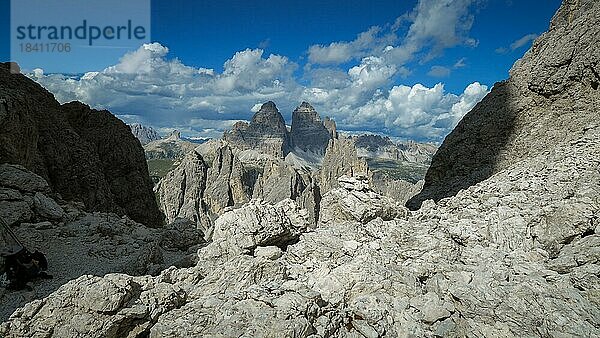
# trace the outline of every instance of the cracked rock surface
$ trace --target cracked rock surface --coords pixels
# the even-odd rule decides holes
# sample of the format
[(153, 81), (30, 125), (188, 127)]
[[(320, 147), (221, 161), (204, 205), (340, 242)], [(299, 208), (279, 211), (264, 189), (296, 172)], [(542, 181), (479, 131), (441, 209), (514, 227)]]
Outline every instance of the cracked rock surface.
[[(500, 84), (457, 128), (435, 161), (455, 161), (458, 166), (441, 171), (441, 163), (428, 174), (430, 182), (445, 183), (452, 190), (462, 169), (479, 178), (445, 198), (423, 199), (419, 210), (410, 211), (373, 191), (366, 176), (341, 177), (321, 199), (318, 222), (314, 227), (295, 202), (287, 199), (274, 205), (255, 200), (235, 210), (226, 209), (216, 221), (212, 242), (198, 250), (196, 266), (164, 269), (158, 276), (130, 276), (116, 273), (101, 277), (82, 276), (63, 285), (56, 292), (16, 310), (0, 327), (2, 337), (462, 337), (600, 337), (600, 127), (596, 102), (600, 94), (584, 77), (565, 79), (550, 71), (549, 80), (532, 89), (518, 86), (539, 54), (543, 65), (546, 47), (584, 26), (583, 36), (598, 38), (599, 1), (566, 1), (553, 20), (551, 30), (540, 38), (523, 60), (513, 68), (513, 80)], [(468, 149), (448, 146), (460, 139), (473, 146), (482, 140), (472, 132), (478, 118), (486, 130), (485, 116), (497, 113), (498, 102), (526, 92), (527, 104), (515, 110), (517, 135), (531, 132), (540, 143), (525, 154), (517, 148), (496, 147), (502, 160), (488, 173), (485, 160), (481, 172), (475, 164), (462, 161)], [(554, 88), (577, 88), (579, 95), (553, 94)], [(532, 116), (537, 116), (538, 130), (523, 122)], [(598, 52), (582, 44), (575, 47), (593, 54)]]

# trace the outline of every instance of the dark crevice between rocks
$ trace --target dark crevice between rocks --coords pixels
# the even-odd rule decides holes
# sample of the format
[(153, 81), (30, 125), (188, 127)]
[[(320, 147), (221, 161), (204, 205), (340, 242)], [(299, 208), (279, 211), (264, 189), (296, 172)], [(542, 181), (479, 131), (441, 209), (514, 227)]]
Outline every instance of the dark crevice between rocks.
[(567, 245), (572, 243), (574, 239), (578, 238), (579, 236), (579, 234), (575, 234), (564, 238), (560, 243), (560, 244)]
[(595, 78), (593, 81), (592, 79), (590, 84), (592, 88), (592, 89), (597, 90), (599, 87), (600, 79), (600, 75), (596, 70), (594, 67), (589, 67)]
[(287, 238), (279, 238), (264, 242), (259, 245), (249, 248), (244, 251), (244, 254), (251, 256), (254, 256), (255, 250), (259, 247), (276, 246), (284, 252), (286, 252), (288, 247), (291, 245), (297, 244), (300, 240), (300, 236), (291, 236)]
[(593, 228), (589, 228), (591, 229), (587, 229), (584, 233), (581, 234), (581, 238), (584, 238), (595, 234), (595, 230)]
[(267, 241), (259, 246), (275, 246), (279, 248), (284, 252), (287, 251), (288, 246), (293, 245), (298, 243), (300, 239), (300, 236), (289, 236), (291, 237), (283, 238), (279, 238), (268, 241)]
[(315, 203), (314, 210), (314, 214), (315, 224), (318, 224), (320, 212), (320, 206), (322, 198), (320, 188), (316, 182), (314, 182), (313, 190), (314, 192), (314, 205)]
[(425, 285), (427, 281), (429, 278), (429, 276), (425, 275), (421, 275), (423, 276), (417, 276), (417, 280), (421, 285)]

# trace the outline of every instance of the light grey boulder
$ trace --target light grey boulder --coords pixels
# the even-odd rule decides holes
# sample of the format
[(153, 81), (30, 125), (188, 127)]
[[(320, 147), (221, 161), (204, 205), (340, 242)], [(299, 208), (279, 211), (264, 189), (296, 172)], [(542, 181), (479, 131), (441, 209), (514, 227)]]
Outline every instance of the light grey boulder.
[(62, 220), (65, 216), (64, 212), (60, 205), (52, 199), (37, 191), (33, 197), (34, 210), (38, 218), (42, 219), (58, 221), (56, 220)]
[(221, 247), (225, 246), (230, 253), (250, 252), (260, 246), (276, 246), (280, 248), (285, 248), (297, 240), (300, 234), (308, 229), (309, 225), (308, 216), (306, 210), (299, 210), (295, 202), (290, 199), (286, 199), (274, 205), (270, 205), (260, 200), (252, 200), (242, 207), (225, 213), (215, 221), (215, 226), (213, 234), (213, 242), (218, 243)]
[(254, 256), (258, 258), (262, 258), (270, 260), (275, 260), (282, 256), (283, 252), (282, 252), (281, 248), (280, 248), (276, 246), (267, 246), (263, 247), (257, 247), (254, 252)]
[(24, 192), (45, 192), (49, 191), (49, 185), (42, 177), (29, 171), (22, 166), (9, 164), (0, 164), (0, 186), (15, 189)]
[(319, 221), (320, 225), (346, 221), (366, 223), (372, 220), (378, 218), (385, 220), (390, 220), (395, 218), (406, 217), (408, 210), (393, 199), (375, 193), (370, 187), (368, 178), (364, 176), (351, 177), (343, 176), (338, 179), (340, 188), (332, 190), (323, 196), (320, 204)]

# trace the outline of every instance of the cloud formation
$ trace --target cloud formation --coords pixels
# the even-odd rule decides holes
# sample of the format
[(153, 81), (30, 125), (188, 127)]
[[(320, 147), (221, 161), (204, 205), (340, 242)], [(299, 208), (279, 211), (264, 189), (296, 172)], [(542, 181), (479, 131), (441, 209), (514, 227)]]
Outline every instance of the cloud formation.
[[(479, 1), (475, 0), (420, 0), (412, 12), (399, 17), (393, 25), (375, 26), (359, 34), (354, 41), (343, 41), (333, 42), (327, 45), (316, 45), (310, 46), (307, 52), (310, 63), (324, 65), (339, 64), (354, 60), (358, 60), (368, 56), (375, 56), (384, 57), (388, 63), (401, 66), (413, 59), (417, 53), (424, 53), (422, 60), (428, 61), (442, 54), (445, 49), (459, 45), (476, 46), (479, 42), (468, 35), (474, 19), (470, 11), (471, 7)], [(406, 23), (410, 24), (406, 32), (400, 29)]]
[(167, 59), (168, 49), (158, 43), (144, 44), (137, 50), (122, 57), (119, 63), (98, 72), (85, 73), (79, 80), (55, 74), (45, 76), (39, 70), (31, 76), (54, 94), (61, 103), (77, 99), (94, 107), (111, 109), (114, 113), (128, 116), (137, 115), (142, 123), (154, 124), (158, 127), (173, 125), (189, 125), (192, 117), (200, 116), (208, 120), (238, 120), (242, 112), (249, 113), (249, 108), (255, 103), (268, 99), (276, 99), (289, 96), (299, 88), (292, 74), (298, 66), (285, 57), (271, 54), (265, 57), (260, 49), (248, 49), (238, 52), (224, 63), (224, 70), (220, 74), (211, 69), (191, 67), (183, 64), (177, 59)]
[[(445, 49), (460, 45), (474, 46), (477, 42), (468, 36), (473, 19), (469, 10), (476, 0), (420, 0), (413, 11), (399, 18), (393, 25), (375, 26), (360, 34), (352, 41), (333, 42), (326, 45), (313, 45), (308, 48), (308, 62), (298, 75), (299, 66), (284, 55), (267, 54), (261, 49), (246, 49), (238, 52), (224, 62), (222, 71), (187, 65), (169, 55), (168, 48), (158, 43), (146, 44), (122, 57), (116, 64), (100, 71), (87, 73), (77, 78), (54, 74), (46, 75), (39, 69), (29, 75), (48, 89), (62, 102), (78, 100), (97, 108), (107, 108), (127, 122), (137, 122), (150, 125), (164, 132), (173, 128), (180, 129), (187, 137), (217, 137), (237, 121), (249, 119), (266, 100), (274, 100), (285, 118), (290, 119), (292, 109), (304, 100), (311, 102), (323, 116), (334, 117), (340, 129), (382, 132), (394, 137), (411, 138), (419, 140), (440, 141), (456, 124), (488, 91), (488, 87), (476, 82), (457, 95), (445, 92), (444, 85), (440, 83), (431, 88), (418, 84), (409, 86), (398, 83), (411, 72), (411, 61), (437, 58)], [(448, 77), (452, 70), (465, 66), (465, 59), (460, 59), (453, 65), (446, 66), (436, 65), (431, 67), (429, 76)]]
[(448, 68), (443, 66), (439, 66), (435, 65), (437, 66), (432, 66), (430, 70), (427, 74), (429, 76), (441, 78), (450, 76), (451, 72), (452, 71)]
[[(443, 84), (439, 83), (431, 88), (418, 84), (411, 86), (400, 85), (394, 86), (387, 92), (379, 91), (367, 102), (355, 109), (345, 106), (332, 107), (330, 100), (323, 100), (315, 105), (323, 111), (330, 111), (337, 108), (336, 121), (346, 130), (360, 130), (381, 132), (398, 137), (426, 140), (439, 140), (455, 127), (462, 117), (474, 107), (489, 91), (487, 86), (476, 82), (469, 85), (462, 94), (458, 95), (445, 92)], [(320, 92), (321, 95), (328, 95)]]
[(359, 34), (354, 41), (333, 42), (328, 45), (313, 45), (308, 48), (308, 57), (310, 62), (316, 64), (339, 64), (358, 59), (372, 53), (379, 48), (382, 52), (387, 43), (392, 43), (395, 39), (393, 35), (381, 36), (382, 30), (379, 26), (374, 26), (368, 30)]
[(509, 47), (500, 47), (495, 50), (496, 53), (501, 54), (505, 54), (509, 52), (510, 51), (514, 51), (536, 40), (539, 35), (534, 33), (532, 33), (524, 36), (518, 39), (511, 43)]

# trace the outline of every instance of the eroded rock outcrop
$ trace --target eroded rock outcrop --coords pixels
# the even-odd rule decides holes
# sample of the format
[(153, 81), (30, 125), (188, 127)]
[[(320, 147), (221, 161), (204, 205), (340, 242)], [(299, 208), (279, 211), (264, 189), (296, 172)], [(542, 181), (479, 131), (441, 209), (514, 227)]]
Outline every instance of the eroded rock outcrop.
[(283, 158), (290, 151), (290, 143), (289, 134), (284, 119), (274, 103), (270, 101), (262, 105), (259, 111), (254, 114), (250, 123), (243, 122), (239, 122), (234, 125), (232, 129), (224, 134), (223, 139), (235, 147), (243, 150), (248, 149), (258, 150), (266, 154), (271, 155), (277, 158)]
[(373, 190), (380, 194), (391, 198), (403, 205), (422, 190), (424, 184), (423, 180), (413, 183), (402, 180), (386, 178), (382, 179), (378, 177), (374, 177), (372, 181)]
[[(28, 304), (0, 326), (0, 335), (7, 337), (27, 337), (39, 332), (46, 336), (130, 336), (170, 337), (193, 336), (319, 337), (556, 337), (563, 336), (592, 337), (600, 335), (600, 276), (600, 222), (600, 125), (594, 120), (578, 128), (565, 127), (564, 120), (551, 116), (539, 120), (541, 129), (557, 128), (557, 134), (540, 135), (541, 146), (526, 157), (506, 158), (503, 169), (445, 199), (424, 202), (420, 209), (411, 213), (401, 206), (394, 206), (392, 215), (382, 197), (371, 191), (367, 180), (358, 176), (342, 178), (338, 187), (325, 194), (321, 207), (321, 221), (316, 227), (303, 226), (305, 217), (289, 200), (275, 206), (257, 203), (224, 214), (219, 222), (219, 239), (198, 251), (199, 264), (191, 268), (169, 269), (154, 277), (109, 276), (74, 280), (45, 299)], [(553, 22), (553, 28), (531, 50), (544, 50), (571, 28), (586, 26), (585, 34), (599, 36), (600, 5), (598, 1), (565, 1)], [(596, 99), (597, 92), (587, 91), (575, 80), (582, 94), (571, 97), (571, 106), (581, 107), (578, 117), (586, 120), (598, 115), (583, 104)], [(527, 115), (536, 111), (535, 102), (548, 103), (542, 95), (518, 114)], [(81, 302), (74, 291), (88, 295), (94, 302)], [(551, 83), (569, 82), (558, 75)], [(455, 149), (457, 162), (464, 150)], [(563, 127), (571, 133), (559, 133)], [(566, 103), (566, 96), (556, 101)], [(115, 295), (112, 299), (98, 295)], [(59, 327), (56, 334), (50, 328)]]
[(361, 175), (369, 177), (369, 170), (366, 160), (358, 158), (356, 148), (352, 139), (345, 137), (338, 137), (340, 138), (330, 140), (319, 173), (319, 184), (322, 195), (323, 194), (338, 186), (338, 178), (344, 175), (351, 176), (356, 176)]
[(334, 132), (327, 129), (316, 110), (307, 102), (301, 102), (303, 103), (292, 112), (292, 122), (290, 135), (291, 139), (291, 143), (293, 147), (298, 148), (304, 151), (310, 151), (321, 154), (323, 155)]
[(195, 149), (199, 145), (187, 140), (182, 139), (179, 130), (173, 130), (169, 136), (163, 139), (154, 140), (144, 145), (145, 155), (147, 159), (170, 159), (174, 160), (183, 158), (187, 154)]
[(251, 194), (250, 187), (245, 184), (243, 176), (244, 171), (242, 165), (234, 154), (229, 146), (225, 145), (217, 150), (211, 167), (208, 166), (201, 155), (194, 151), (185, 156), (178, 167), (171, 171), (159, 182), (156, 190), (159, 197), (161, 208), (164, 212), (169, 223), (179, 219), (186, 219), (196, 224), (197, 228), (202, 230), (209, 239), (212, 231), (213, 221), (228, 207), (240, 206), (249, 201)]
[(320, 226), (326, 226), (336, 222), (359, 222), (365, 224), (374, 219), (379, 218), (383, 220), (391, 220), (397, 218), (404, 218), (407, 214), (407, 210), (399, 203), (391, 198), (380, 195), (373, 191), (369, 184), (369, 179), (365, 176), (359, 176), (353, 177), (343, 176), (338, 179), (339, 189), (334, 189), (323, 197), (320, 204), (319, 222)]
[[(586, 131), (578, 140), (524, 161), (436, 205), (428, 201), (418, 212), (410, 213), (399, 205), (395, 209), (399, 217), (391, 218), (383, 202), (378, 209), (372, 201), (384, 198), (370, 192), (366, 180), (355, 178), (342, 178), (341, 187), (324, 196), (333, 203), (322, 203), (323, 212), (333, 206), (329, 220), (313, 229), (307, 226), (306, 218), (288, 201), (274, 207), (257, 202), (227, 213), (219, 220), (214, 242), (199, 251), (199, 264), (192, 268), (167, 270), (157, 277), (108, 276), (101, 279), (84, 277), (71, 282), (43, 301), (37, 301), (16, 312), (0, 329), (5, 337), (22, 337), (57, 326), (73, 335), (116, 337), (131, 332), (144, 332), (151, 337), (212, 336), (219, 335), (356, 337), (363, 336), (517, 336), (553, 335), (596, 336), (600, 331), (596, 324), (600, 315), (596, 291), (599, 286), (597, 256), (600, 177), (596, 164), (600, 156), (600, 127)], [(113, 312), (99, 312), (95, 305), (73, 300), (65, 290), (84, 290), (93, 299), (107, 288), (117, 295), (114, 301), (105, 298), (97, 303)], [(136, 285), (145, 293), (131, 292), (127, 302), (117, 301), (123, 292), (116, 285)], [(177, 306), (153, 306), (148, 304), (165, 304), (165, 289)], [(84, 315), (88, 324), (80, 325), (65, 319)], [(368, 213), (357, 213), (356, 203), (363, 203)], [(118, 334), (108, 329), (122, 322)]]
[(160, 140), (161, 138), (157, 131), (151, 127), (148, 127), (138, 123), (134, 123), (129, 125), (133, 135), (139, 140), (142, 145), (144, 145), (153, 141)]
[(600, 22), (597, 12), (597, 1), (565, 1), (557, 14), (553, 17), (550, 30), (538, 38), (525, 56), (514, 65), (510, 72), (511, 76), (507, 81), (497, 83), (489, 94), (465, 116), (455, 129), (446, 139), (434, 157), (426, 176), (423, 191), (409, 202), (409, 207), (416, 208), (426, 199), (438, 200), (455, 194), (460, 190), (479, 182), (520, 161), (580, 136), (583, 130), (597, 123), (597, 108), (600, 103), (600, 92), (597, 87), (600, 82), (600, 51), (597, 47), (600, 43), (596, 28)]
[(208, 208), (204, 200), (204, 194), (206, 187), (208, 166), (200, 155), (195, 152), (190, 152), (182, 161), (180, 165), (175, 169), (167, 174), (158, 184), (156, 188), (161, 208), (165, 214), (167, 223), (171, 223), (180, 218), (188, 219), (196, 224), (197, 228), (207, 232), (211, 226)]
[(205, 200), (211, 211), (215, 214), (220, 214), (225, 207), (232, 206), (238, 206), (249, 201), (249, 192), (243, 181), (243, 167), (229, 146), (224, 146), (219, 149), (213, 162), (211, 167), (208, 171), (205, 195)]
[(9, 64), (1, 64), (0, 69), (0, 163), (19, 164), (46, 179), (52, 190), (67, 200), (78, 200), (84, 202), (87, 210), (107, 211), (125, 214), (138, 221), (151, 226), (159, 226), (162, 221), (162, 216), (152, 195), (152, 186), (142, 148), (125, 124), (107, 111), (99, 111), (77, 102), (60, 105), (49, 92), (23, 75), (10, 73)]
[[(0, 168), (0, 215), (7, 222), (22, 244), (32, 251), (39, 250), (45, 254), (49, 263), (49, 272), (55, 277), (49, 280), (38, 280), (33, 282), (33, 291), (7, 291), (4, 278), (0, 278), (0, 320), (5, 321), (15, 309), (34, 299), (40, 300), (56, 290), (68, 281), (89, 274), (100, 276), (113, 272), (119, 272), (133, 275), (156, 274), (170, 265), (185, 267), (195, 264), (195, 251), (205, 243), (201, 233), (193, 224), (177, 222), (158, 229), (149, 228), (126, 217), (110, 213), (87, 213), (82, 203), (64, 201), (50, 191), (50, 187), (44, 179), (21, 166), (2, 164)], [(103, 302), (99, 300), (101, 293), (94, 297), (79, 287), (78, 303), (84, 306), (88, 305), (98, 311), (109, 311), (115, 306), (106, 304), (120, 299), (116, 292)], [(5, 236), (0, 236), (0, 250), (4, 255), (11, 244), (3, 242)], [(15, 211), (27, 210), (26, 217), (14, 221)], [(0, 271), (3, 271), (4, 257), (0, 257)], [(23, 201), (22, 207), (16, 208), (14, 202)]]
[(263, 172), (259, 177), (254, 187), (253, 198), (259, 198), (271, 203), (276, 203), (285, 199), (289, 198), (294, 200), (303, 193), (309, 183), (310, 185), (309, 177), (303, 178), (301, 174), (294, 168), (285, 162), (274, 160), (270, 160), (265, 163)]
[(64, 213), (54, 200), (47, 196), (53, 195), (47, 182), (40, 176), (32, 173), (20, 165), (0, 164), (0, 215), (6, 224), (11, 225), (23, 222), (29, 222), (50, 219), (54, 221), (59, 221), (64, 217)]

